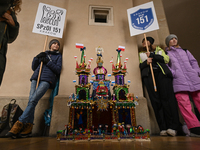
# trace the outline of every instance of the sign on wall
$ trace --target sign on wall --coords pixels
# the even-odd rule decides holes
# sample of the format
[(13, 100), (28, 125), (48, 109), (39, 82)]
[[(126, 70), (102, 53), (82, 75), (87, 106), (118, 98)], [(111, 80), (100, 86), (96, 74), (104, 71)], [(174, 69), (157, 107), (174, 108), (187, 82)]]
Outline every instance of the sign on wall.
[(36, 18), (34, 24), (33, 30), (32, 32), (45, 35), (61, 38), (62, 38), (64, 26), (66, 14), (66, 9), (61, 8), (46, 4), (42, 3), (39, 3), (38, 9), (37, 11)]
[(132, 36), (148, 32), (159, 29), (159, 27), (155, 11), (154, 7), (153, 2), (149, 2), (129, 9), (127, 11), (129, 24), (130, 34)]

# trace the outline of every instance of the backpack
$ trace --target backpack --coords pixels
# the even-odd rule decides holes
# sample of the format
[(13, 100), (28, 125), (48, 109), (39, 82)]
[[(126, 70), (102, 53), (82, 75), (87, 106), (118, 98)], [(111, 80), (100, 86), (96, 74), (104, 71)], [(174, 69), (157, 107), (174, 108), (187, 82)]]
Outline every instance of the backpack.
[(18, 106), (20, 105), (16, 104), (16, 100), (14, 99), (12, 99), (9, 104), (5, 105), (3, 108), (0, 120), (0, 137), (5, 137), (5, 135), (6, 135), (9, 130), (10, 132), (10, 130), (14, 124), (22, 114), (23, 112), (23, 110)]

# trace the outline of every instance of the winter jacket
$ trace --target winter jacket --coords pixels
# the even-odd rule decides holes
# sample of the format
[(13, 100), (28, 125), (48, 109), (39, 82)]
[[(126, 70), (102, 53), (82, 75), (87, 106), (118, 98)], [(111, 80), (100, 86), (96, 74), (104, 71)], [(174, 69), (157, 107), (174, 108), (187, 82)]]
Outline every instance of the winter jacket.
[(0, 61), (1, 59), (0, 68), (0, 86), (2, 81), (2, 80), (6, 65), (6, 61), (7, 47), (8, 43), (11, 43), (17, 38), (19, 30), (19, 22), (18, 24), (17, 19), (14, 12), (12, 12), (11, 15), (15, 23), (15, 26), (12, 26), (7, 23), (4, 21), (0, 21)]
[(7, 45), (7, 43), (11, 43), (17, 38), (19, 31), (19, 22), (18, 24), (16, 16), (14, 12), (12, 12), (11, 15), (15, 23), (15, 26), (12, 26), (10, 25), (4, 21), (0, 21), (0, 47), (1, 49), (2, 45)]
[[(50, 88), (54, 88), (56, 83), (57, 79), (59, 76), (61, 72), (62, 64), (62, 56), (60, 52), (58, 51), (46, 51), (47, 56), (45, 57), (50, 58), (50, 60), (47, 64), (43, 64), (40, 79), (40, 81), (46, 81), (50, 83)], [(39, 72), (41, 61), (41, 59), (36, 57), (34, 57), (32, 64), (32, 69), (34, 72), (30, 80), (37, 80)]]
[[(169, 62), (169, 56), (165, 54), (164, 50), (162, 49), (158, 46), (157, 46), (155, 51), (152, 54), (151, 52), (149, 57), (153, 58), (152, 61), (152, 66), (156, 66), (160, 68), (163, 74), (169, 77), (172, 77), (171, 71), (169, 69), (166, 64), (167, 63)], [(141, 72), (141, 76), (144, 77), (149, 76), (151, 74), (150, 71), (150, 65), (147, 64), (147, 59), (146, 52), (140, 52), (139, 54), (140, 66)]]
[(170, 47), (170, 50), (167, 46), (166, 50), (170, 60), (168, 65), (172, 73), (173, 77), (173, 82), (174, 92), (187, 91), (192, 92), (200, 90), (200, 69), (196, 59), (193, 56), (188, 50), (184, 50), (180, 47), (176, 48), (174, 47)]

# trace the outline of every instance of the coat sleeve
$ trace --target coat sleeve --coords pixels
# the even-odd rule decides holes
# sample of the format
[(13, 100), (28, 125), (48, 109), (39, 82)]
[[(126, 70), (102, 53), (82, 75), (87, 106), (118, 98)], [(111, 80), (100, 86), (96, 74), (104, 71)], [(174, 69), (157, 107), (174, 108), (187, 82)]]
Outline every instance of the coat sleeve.
[(48, 67), (57, 75), (59, 75), (61, 73), (62, 65), (62, 55), (60, 54), (55, 64), (53, 61), (49, 61), (46, 65)]
[(9, 38), (8, 43), (13, 43), (11, 42), (15, 41), (16, 37), (17, 38), (19, 31), (19, 22), (18, 24), (17, 19), (13, 11), (11, 14), (11, 15), (15, 23), (15, 26), (8, 25), (9, 34)]
[(193, 69), (195, 69), (198, 73), (199, 77), (200, 75), (200, 69), (197, 61), (191, 53), (187, 50), (186, 52), (190, 63)]
[(171, 71), (172, 75), (173, 78), (175, 76), (175, 72), (171, 67), (171, 62), (170, 60), (168, 64), (166, 64), (170, 71)]
[(169, 63), (169, 56), (167, 55), (166, 54), (163, 49), (161, 49), (158, 45), (156, 48), (156, 54), (153, 54), (151, 53), (150, 57), (154, 57), (153, 58), (156, 62), (167, 63), (165, 64)]
[(39, 60), (37, 57), (34, 57), (32, 63), (32, 70), (35, 71), (40, 64), (42, 62), (40, 61)]
[(140, 66), (141, 71), (142, 70), (147, 67), (149, 67), (148, 63), (147, 65), (147, 60), (143, 61), (145, 62), (140, 63), (139, 68)]

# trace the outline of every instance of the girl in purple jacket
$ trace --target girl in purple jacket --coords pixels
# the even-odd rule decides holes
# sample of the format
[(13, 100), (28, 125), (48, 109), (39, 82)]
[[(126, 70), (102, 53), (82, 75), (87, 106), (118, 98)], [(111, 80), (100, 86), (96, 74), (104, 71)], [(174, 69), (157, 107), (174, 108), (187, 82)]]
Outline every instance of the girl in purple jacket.
[(172, 73), (173, 77), (173, 85), (175, 94), (178, 104), (181, 113), (186, 123), (188, 128), (190, 131), (190, 136), (195, 136), (200, 137), (200, 125), (199, 121), (196, 116), (192, 111), (192, 107), (191, 107), (189, 95), (191, 96), (199, 112), (200, 112), (200, 69), (197, 61), (193, 56), (188, 50), (183, 50), (178, 44), (178, 39), (176, 35), (172, 34), (170, 34), (165, 40), (167, 47), (166, 46), (166, 51), (170, 59), (168, 65)]

